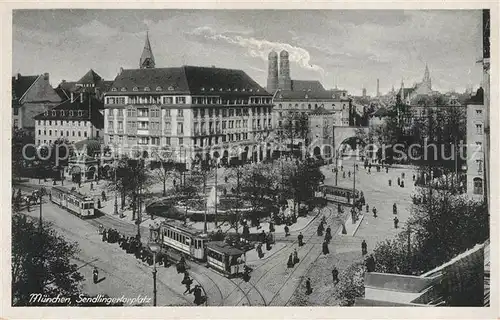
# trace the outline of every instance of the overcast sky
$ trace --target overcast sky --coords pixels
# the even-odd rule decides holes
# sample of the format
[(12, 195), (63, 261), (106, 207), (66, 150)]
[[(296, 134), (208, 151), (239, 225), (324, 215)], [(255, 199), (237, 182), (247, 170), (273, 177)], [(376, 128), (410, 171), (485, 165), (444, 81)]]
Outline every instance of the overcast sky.
[(267, 56), (271, 49), (278, 51), (285, 49), (290, 53), (292, 79), (320, 80), (327, 89), (337, 85), (355, 95), (361, 94), (361, 88), (366, 87), (369, 95), (376, 92), (376, 79), (380, 78), (380, 87), (383, 94), (394, 86), (398, 89), (403, 78), (407, 87), (422, 79), (426, 62), (429, 67), (434, 89), (445, 92), (452, 89), (461, 92), (471, 84), (475, 88), (481, 84), (481, 67), (476, 61), (480, 59), (482, 50), (481, 10), (415, 11), (359, 11), (332, 11), (324, 10), (306, 11), (246, 10), (242, 11), (176, 10), (16, 10), (13, 16), (13, 73), (30, 74), (50, 73), (52, 85), (57, 85), (61, 80), (76, 81), (91, 68), (107, 80), (114, 80), (120, 68), (137, 68), (144, 44), (145, 34), (148, 29), (157, 67), (174, 67), (184, 65), (214, 66), (242, 69), (264, 87), (267, 79)]

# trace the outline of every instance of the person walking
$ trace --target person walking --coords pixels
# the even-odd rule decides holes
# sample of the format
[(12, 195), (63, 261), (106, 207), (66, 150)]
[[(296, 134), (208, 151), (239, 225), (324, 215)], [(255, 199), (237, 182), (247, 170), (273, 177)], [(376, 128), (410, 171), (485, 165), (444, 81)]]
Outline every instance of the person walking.
[(290, 254), (288, 259), (287, 266), (288, 268), (292, 268), (294, 265), (293, 261), (293, 257), (292, 254)]
[(372, 210), (373, 214), (373, 217), (376, 218), (377, 216), (377, 210), (374, 206)]
[(362, 252), (362, 254), (363, 256), (367, 254), (367, 244), (365, 240), (363, 240), (361, 244)]
[(301, 232), (300, 232), (298, 236), (298, 243), (299, 247), (302, 247), (303, 245), (303, 236)]
[(397, 206), (395, 202), (393, 205), (393, 214), (397, 214)]
[(95, 285), (98, 281), (99, 276), (99, 272), (97, 268), (95, 267), (94, 266), (93, 273), (93, 281)]
[(323, 225), (322, 223), (318, 226), (317, 230), (317, 234), (318, 236), (322, 236), (323, 234)]
[(297, 250), (296, 252), (296, 249), (294, 249), (293, 260), (294, 265), (298, 263), (299, 263), (300, 259), (299, 261)]
[(284, 229), (285, 233), (285, 236), (289, 236), (290, 234), (289, 233), (289, 229), (288, 225), (285, 225)]
[(366, 204), (366, 213), (369, 213), (369, 206), (370, 205)]
[(396, 215), (394, 218), (394, 228), (397, 229), (398, 227), (399, 220)]
[(322, 247), (322, 251), (324, 255), (330, 254), (329, 253), (328, 243), (325, 241), (324, 240)]
[(306, 283), (306, 295), (310, 295), (312, 292), (311, 282), (310, 278), (307, 278)]
[(339, 281), (338, 277), (339, 273), (339, 272), (335, 266), (332, 271), (332, 275), (333, 281), (335, 284), (336, 285)]
[(186, 288), (186, 289), (183, 294), (190, 293), (191, 291), (191, 285), (193, 281), (189, 276), (188, 276), (184, 284), (185, 284)]

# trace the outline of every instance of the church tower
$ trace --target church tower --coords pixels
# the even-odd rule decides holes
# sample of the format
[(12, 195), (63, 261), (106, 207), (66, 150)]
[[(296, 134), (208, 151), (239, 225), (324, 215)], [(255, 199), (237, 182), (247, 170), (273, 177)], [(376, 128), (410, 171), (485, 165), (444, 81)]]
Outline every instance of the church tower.
[(282, 50), (280, 53), (280, 58), (279, 79), (279, 88), (283, 90), (291, 90), (291, 78), (290, 73), (289, 56), (288, 52), (286, 50)]
[(427, 63), (426, 65), (424, 74), (423, 83), (423, 84), (427, 86), (430, 91), (431, 89), (432, 88), (430, 75)]
[(139, 67), (142, 69), (149, 68), (155, 68), (155, 62), (151, 47), (149, 36), (148, 32), (147, 31), (146, 38), (146, 39), (144, 47), (142, 54), (140, 58), (140, 63)]
[(270, 93), (274, 93), (278, 88), (278, 54), (273, 50), (269, 53), (268, 58), (268, 70), (267, 87), (267, 91)]

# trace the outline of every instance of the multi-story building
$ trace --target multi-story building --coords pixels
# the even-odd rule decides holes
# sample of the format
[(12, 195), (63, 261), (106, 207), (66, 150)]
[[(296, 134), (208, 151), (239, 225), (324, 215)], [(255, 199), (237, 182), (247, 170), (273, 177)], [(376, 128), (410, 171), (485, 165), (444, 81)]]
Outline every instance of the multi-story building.
[(49, 73), (44, 73), (46, 74), (31, 76), (23, 76), (19, 74), (12, 78), (12, 99), (13, 121), (13, 128), (19, 128), (26, 129), (30, 134), (34, 134), (35, 126), (35, 122), (34, 117), (40, 113), (50, 109), (61, 102), (61, 99), (49, 83)]
[(467, 105), (467, 193), (472, 199), (483, 200), (484, 196), (485, 186), (484, 178), (485, 174), (485, 153), (486, 137), (485, 133), (486, 119), (486, 108), (484, 102), (484, 92), (482, 88), (480, 88), (475, 96), (471, 98)]
[(74, 143), (82, 140), (103, 138), (102, 130), (104, 123), (104, 118), (101, 113), (103, 108), (103, 103), (88, 94), (81, 93), (78, 95), (71, 95), (69, 99), (61, 103), (50, 110), (45, 111), (34, 117), (35, 121), (35, 141), (38, 145), (45, 144), (51, 144), (60, 139), (66, 140), (71, 143)]
[(116, 152), (132, 154), (138, 152), (153, 159), (157, 149), (169, 149), (173, 160), (191, 167), (191, 163), (219, 156), (224, 163), (239, 157), (242, 152), (248, 155), (254, 143), (269, 135), (272, 130), (272, 96), (244, 72), (239, 70), (210, 67), (185, 66), (173, 68), (155, 68), (151, 47), (148, 38), (137, 69), (122, 70), (115, 79), (109, 92), (105, 93), (105, 143), (111, 146), (121, 147)]
[(335, 111), (329, 111), (322, 107), (318, 107), (317, 109), (308, 114), (308, 119), (309, 127), (308, 138), (314, 155), (323, 155), (325, 158), (330, 159), (333, 152), (333, 136), (334, 132), (333, 128), (338, 120), (335, 115), (339, 114)]

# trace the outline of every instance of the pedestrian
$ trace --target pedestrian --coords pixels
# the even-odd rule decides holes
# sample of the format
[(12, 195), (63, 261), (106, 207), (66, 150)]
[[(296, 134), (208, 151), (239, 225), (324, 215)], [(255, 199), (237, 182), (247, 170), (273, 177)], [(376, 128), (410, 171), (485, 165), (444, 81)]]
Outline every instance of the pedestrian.
[(331, 229), (329, 225), (326, 230), (326, 236), (328, 240), (327, 239), (328, 243), (332, 238), (331, 233)]
[(388, 173), (388, 166), (386, 166), (386, 173)]
[(329, 254), (329, 252), (328, 243), (325, 241), (324, 240), (322, 247), (323, 254), (325, 255)]
[(340, 203), (338, 203), (337, 210), (338, 208), (338, 213), (342, 213), (342, 208)]
[(105, 203), (107, 200), (105, 191), (103, 190), (101, 194), (102, 198), (102, 199)]
[(186, 288), (186, 289), (183, 294), (190, 293), (191, 293), (191, 285), (193, 281), (192, 279), (188, 276), (184, 284), (185, 284)]
[(317, 235), (320, 236), (324, 235), (323, 234), (323, 224), (320, 224), (318, 227), (317, 231)]
[(293, 257), (292, 254), (290, 254), (288, 259), (287, 266), (288, 268), (292, 268), (294, 265), (293, 261)]
[(400, 186), (402, 188), (404, 188), (404, 180), (402, 180)]
[(359, 167), (357, 163), (355, 166), (357, 172), (358, 170), (359, 172)]
[(374, 272), (375, 270), (375, 260), (372, 254), (371, 254), (366, 258), (365, 263), (365, 264), (367, 271), (368, 272)]
[(272, 220), (269, 224), (269, 228), (270, 232), (275, 232), (274, 222), (273, 224)]
[(312, 293), (311, 281), (310, 278), (307, 278), (306, 283), (306, 295), (308, 295)]
[(224, 196), (228, 195), (227, 194), (227, 190), (224, 186), (223, 191)]
[(258, 254), (259, 259), (260, 259), (264, 256), (262, 250), (262, 245), (263, 244), (259, 243), (256, 248), (256, 250)]
[(368, 168), (368, 172), (370, 175), (371, 171), (371, 166), (369, 166)]
[(398, 186), (400, 186), (400, 182), (401, 182), (400, 178), (398, 176), (397, 181)]
[(300, 232), (298, 236), (298, 243), (299, 247), (303, 246), (303, 236), (301, 232)]
[(348, 172), (348, 176), (350, 179), (351, 175), (351, 172), (349, 170)]
[(343, 173), (343, 178), (346, 178), (346, 174), (344, 170)]
[(416, 179), (415, 173), (412, 178), (413, 181), (417, 180)]
[(332, 271), (332, 275), (333, 281), (335, 284), (336, 285), (339, 281), (338, 277), (339, 273), (339, 272), (335, 266)]
[(228, 178), (226, 175), (224, 179), (225, 183), (228, 183)]
[(293, 261), (294, 265), (298, 263), (299, 263), (298, 253), (297, 253), (296, 249), (294, 250), (294, 254)]
[(265, 242), (266, 236), (265, 232), (263, 229), (259, 235), (259, 241), (261, 242)]
[(90, 186), (90, 190), (93, 191), (93, 183), (91, 182)]
[(101, 207), (101, 201), (98, 197), (97, 206), (99, 210)]
[(103, 242), (107, 241), (107, 231), (105, 228), (102, 233), (102, 240)]
[(395, 202), (393, 205), (393, 214), (397, 214), (397, 206)]
[(202, 300), (201, 287), (198, 285), (197, 284), (193, 290), (194, 298), (194, 302), (196, 305), (200, 305), (202, 302)]
[(366, 204), (366, 213), (369, 213), (369, 206), (370, 205)]
[(397, 230), (398, 226), (399, 220), (396, 215), (394, 218), (394, 228), (396, 228)]
[(362, 254), (363, 256), (367, 254), (367, 244), (365, 240), (363, 240), (361, 244), (362, 252)]
[(97, 268), (95, 267), (94, 266), (93, 273), (93, 282), (96, 283), (98, 282), (99, 274), (99, 272)]
[(289, 233), (289, 229), (288, 225), (285, 225), (284, 229), (285, 233), (285, 236), (289, 236), (290, 234)]
[(392, 185), (392, 181), (390, 178), (388, 181), (388, 185), (391, 186)]
[(343, 167), (344, 168), (342, 164), (341, 166), (341, 171), (343, 171)]
[(376, 219), (377, 215), (377, 209), (374, 207), (373, 206), (372, 213), (373, 211), (373, 215)]
[(401, 178), (404, 179), (405, 179), (405, 174), (403, 171), (401, 174)]

